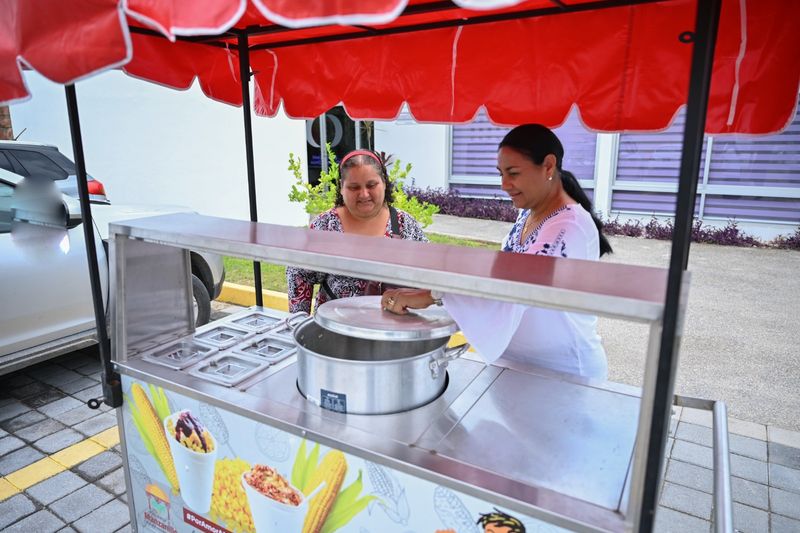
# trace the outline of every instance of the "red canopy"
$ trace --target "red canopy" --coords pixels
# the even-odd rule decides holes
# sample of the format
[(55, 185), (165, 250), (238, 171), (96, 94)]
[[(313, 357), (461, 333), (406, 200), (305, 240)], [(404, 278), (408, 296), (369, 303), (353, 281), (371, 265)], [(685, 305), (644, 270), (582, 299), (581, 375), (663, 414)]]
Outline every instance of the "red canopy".
[[(24, 64), (56, 82), (68, 83), (120, 65), (127, 74), (175, 88), (187, 89), (196, 77), (207, 96), (234, 105), (241, 105), (237, 44), (239, 30), (247, 30), (255, 88), (255, 113), (272, 117), (282, 103), (288, 116), (311, 119), (341, 102), (353, 118), (380, 119), (394, 118), (405, 101), (416, 120), (431, 122), (467, 122), (484, 106), (492, 122), (509, 125), (534, 120), (554, 127), (562, 122), (575, 104), (586, 126), (597, 131), (656, 130), (666, 128), (687, 97), (691, 47), (678, 38), (694, 27), (695, 1), (671, 0), (597, 9), (602, 2), (586, 0), (458, 0), (454, 2), (427, 0), (319, 0), (312, 2), (289, 0), (0, 0), (0, 104), (29, 98), (19, 67)], [(782, 130), (793, 117), (800, 85), (800, 32), (796, 31), (797, 9), (793, 0), (724, 0), (716, 49), (706, 129), (708, 133), (770, 133)]]

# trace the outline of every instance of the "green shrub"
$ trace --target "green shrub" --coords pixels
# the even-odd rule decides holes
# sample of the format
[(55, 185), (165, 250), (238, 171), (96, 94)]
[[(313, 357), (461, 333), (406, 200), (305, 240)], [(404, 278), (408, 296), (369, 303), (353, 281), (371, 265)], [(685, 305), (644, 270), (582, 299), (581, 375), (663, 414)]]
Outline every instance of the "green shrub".
[[(339, 167), (329, 142), (326, 146), (329, 161), (328, 170), (321, 172), (318, 185), (312, 185), (304, 180), (301, 169), (301, 159), (290, 152), (288, 169), (294, 175), (295, 181), (289, 194), (289, 201), (303, 203), (306, 211), (310, 216), (315, 216), (334, 207), (336, 198), (336, 190), (339, 177)], [(422, 201), (415, 197), (407, 195), (405, 191), (405, 182), (412, 168), (411, 163), (402, 168), (401, 162), (398, 158), (387, 170), (389, 179), (394, 184), (394, 200), (393, 204), (396, 208), (407, 212), (419, 222), (424, 228), (432, 223), (434, 214), (439, 212), (438, 206)]]

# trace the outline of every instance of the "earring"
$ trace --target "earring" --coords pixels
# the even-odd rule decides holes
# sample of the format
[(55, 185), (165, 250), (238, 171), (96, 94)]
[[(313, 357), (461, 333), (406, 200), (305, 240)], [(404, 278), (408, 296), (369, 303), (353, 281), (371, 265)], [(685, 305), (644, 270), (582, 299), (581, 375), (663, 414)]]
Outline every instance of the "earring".
[(551, 181), (553, 180), (553, 176), (551, 174), (547, 179), (549, 180), (547, 181)]

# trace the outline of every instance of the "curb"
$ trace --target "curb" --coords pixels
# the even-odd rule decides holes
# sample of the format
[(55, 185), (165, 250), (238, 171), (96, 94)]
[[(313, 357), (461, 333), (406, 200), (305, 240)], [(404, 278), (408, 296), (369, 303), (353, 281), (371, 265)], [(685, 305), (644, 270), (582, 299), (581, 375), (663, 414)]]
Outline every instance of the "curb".
[[(221, 293), (216, 300), (223, 302), (246, 307), (254, 306), (256, 302), (256, 297), (255, 288), (247, 286), (228, 282), (224, 282)], [(264, 307), (278, 310), (288, 312), (288, 297), (286, 293), (270, 290), (262, 289), (263, 303)], [(452, 335), (448, 344), (449, 348), (455, 346), (468, 342), (460, 331)], [(469, 351), (475, 351), (471, 347)]]
[[(254, 287), (247, 286), (233, 283), (225, 282), (221, 292), (217, 299), (219, 301), (247, 307), (252, 306), (256, 304), (256, 295)], [(286, 293), (269, 290), (262, 290), (263, 302), (264, 307), (288, 312), (288, 297)]]

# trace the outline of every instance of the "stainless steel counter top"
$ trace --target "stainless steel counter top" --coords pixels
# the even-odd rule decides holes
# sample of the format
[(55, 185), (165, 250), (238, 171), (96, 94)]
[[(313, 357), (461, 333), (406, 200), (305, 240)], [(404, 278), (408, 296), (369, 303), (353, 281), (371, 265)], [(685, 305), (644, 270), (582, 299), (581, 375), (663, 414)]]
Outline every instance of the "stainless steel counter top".
[(321, 232), (306, 229), (189, 214), (173, 214), (110, 224), (110, 233), (150, 242), (212, 252), (339, 274), (481, 297), (641, 321), (657, 320), (662, 316), (667, 270), (654, 268), (599, 262), (509, 253), (396, 239), (387, 240), (336, 232)]
[(580, 383), (563, 374), (533, 372), (485, 365), (475, 360), (461, 359), (452, 362), (448, 370), (449, 382), (446, 391), (431, 403), (406, 413), (372, 416), (334, 413), (307, 402), (296, 388), (296, 367), (294, 355), (235, 388), (224, 387), (136, 358), (119, 365), (121, 372), (216, 404), (220, 407), (384, 464), (514, 508), (532, 516), (543, 515), (574, 528), (577, 523), (604, 524), (608, 530), (622, 530), (624, 521), (620, 512), (634, 447), (639, 400), (633, 389), (593, 382)]

